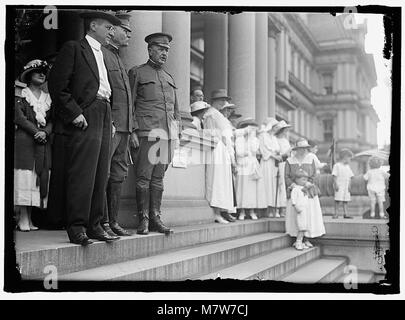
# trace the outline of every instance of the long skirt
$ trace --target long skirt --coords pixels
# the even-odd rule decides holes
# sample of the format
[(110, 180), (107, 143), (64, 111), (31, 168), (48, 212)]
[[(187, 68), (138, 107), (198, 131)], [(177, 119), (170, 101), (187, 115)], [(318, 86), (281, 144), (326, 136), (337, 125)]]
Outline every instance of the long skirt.
[[(37, 186), (37, 173), (33, 170), (14, 169), (14, 205), (19, 206), (24, 206), (41, 207), (40, 189), (39, 185)], [(43, 199), (43, 208), (47, 208), (47, 197)]]
[[(304, 235), (306, 237), (310, 238), (314, 238), (319, 237), (325, 234), (325, 229), (323, 221), (323, 217), (319, 200), (318, 196), (313, 197), (315, 198), (310, 198), (308, 202), (307, 214), (308, 214), (307, 220), (308, 224), (308, 228)], [(297, 224), (297, 216), (296, 212), (291, 203), (291, 199), (287, 201), (285, 224), (286, 224), (286, 233), (293, 237), (296, 237), (299, 230)]]
[(267, 198), (266, 186), (266, 182), (264, 172), (264, 167), (261, 163), (259, 167), (260, 178), (256, 180), (257, 188), (257, 203), (256, 208), (260, 209), (264, 209), (268, 207)]
[(278, 208), (282, 207), (286, 207), (287, 203), (286, 189), (285, 180), (285, 162), (280, 162), (278, 167), (279, 173), (278, 186), (278, 190), (277, 203), (274, 205)]
[(213, 151), (207, 153), (206, 182), (206, 197), (211, 207), (219, 208), (231, 212), (235, 212), (233, 189), (232, 174), (231, 159), (225, 146), (220, 140)]
[(236, 178), (236, 193), (237, 207), (241, 209), (250, 209), (257, 208), (257, 179), (253, 179), (251, 175), (238, 174)]
[(277, 169), (275, 165), (275, 160), (271, 158), (267, 159), (269, 160), (262, 160), (261, 165), (263, 173), (263, 178), (264, 188), (266, 196), (266, 202), (267, 206), (274, 207), (275, 207), (276, 193), (276, 179)]

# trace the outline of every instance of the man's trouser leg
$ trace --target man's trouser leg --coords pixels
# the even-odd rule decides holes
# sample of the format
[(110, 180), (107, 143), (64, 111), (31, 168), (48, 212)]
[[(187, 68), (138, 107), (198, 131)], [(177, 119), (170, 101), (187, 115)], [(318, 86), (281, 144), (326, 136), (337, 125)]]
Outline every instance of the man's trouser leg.
[(89, 125), (85, 131), (70, 124), (70, 132), (67, 142), (67, 154), (68, 158), (67, 173), (66, 197), (68, 220), (68, 230), (69, 237), (75, 236), (77, 233), (89, 231), (92, 233), (104, 232), (100, 225), (100, 221), (103, 215), (105, 199), (105, 193), (108, 176), (109, 160), (111, 136), (111, 111), (109, 103), (97, 99), (84, 110), (83, 114)]
[(160, 145), (159, 152), (160, 162), (154, 166), (151, 177), (150, 186), (150, 211), (149, 215), (150, 221), (150, 231), (156, 231), (162, 233), (168, 234), (173, 231), (162, 223), (161, 218), (161, 205), (164, 186), (163, 183), (163, 179), (166, 171), (173, 157), (174, 150), (173, 147), (173, 141), (169, 140), (159, 140)]
[(126, 179), (128, 171), (128, 156), (127, 158), (128, 151), (129, 133), (118, 132), (117, 131), (112, 140), (113, 144), (110, 172), (107, 188), (107, 206), (109, 227), (114, 234), (121, 236), (129, 236), (132, 234), (121, 227), (118, 223), (118, 218), (122, 184)]

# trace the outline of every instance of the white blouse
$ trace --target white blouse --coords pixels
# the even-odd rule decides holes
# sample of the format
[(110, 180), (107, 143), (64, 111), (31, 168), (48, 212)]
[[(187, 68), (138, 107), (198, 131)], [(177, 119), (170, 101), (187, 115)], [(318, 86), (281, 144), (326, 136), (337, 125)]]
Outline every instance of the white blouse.
[(35, 113), (37, 122), (41, 126), (45, 126), (46, 124), (46, 112), (50, 109), (51, 103), (51, 99), (49, 94), (41, 90), (41, 93), (39, 98), (37, 98), (34, 94), (29, 88), (30, 87), (27, 87), (22, 90), (21, 94), (31, 106), (32, 106)]

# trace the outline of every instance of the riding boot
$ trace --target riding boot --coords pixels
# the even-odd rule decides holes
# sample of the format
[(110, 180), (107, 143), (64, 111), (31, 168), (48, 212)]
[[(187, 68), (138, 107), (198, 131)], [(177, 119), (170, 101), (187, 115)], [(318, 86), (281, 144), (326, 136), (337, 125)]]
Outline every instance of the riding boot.
[(150, 196), (150, 210), (149, 214), (150, 220), (150, 230), (152, 231), (156, 231), (162, 233), (169, 234), (173, 232), (171, 229), (164, 225), (160, 218), (161, 214), (160, 210), (163, 191), (164, 190), (161, 190), (151, 189)]
[(137, 189), (136, 192), (136, 196), (139, 222), (137, 230), (137, 234), (140, 234), (145, 235), (149, 233), (149, 204), (150, 198), (149, 200), (150, 194), (149, 189)]
[(109, 218), (109, 224), (111, 229), (116, 235), (121, 236), (130, 236), (131, 234), (130, 232), (124, 229), (118, 224), (117, 219), (118, 215), (121, 192), (122, 182), (109, 182), (107, 189), (107, 198)]

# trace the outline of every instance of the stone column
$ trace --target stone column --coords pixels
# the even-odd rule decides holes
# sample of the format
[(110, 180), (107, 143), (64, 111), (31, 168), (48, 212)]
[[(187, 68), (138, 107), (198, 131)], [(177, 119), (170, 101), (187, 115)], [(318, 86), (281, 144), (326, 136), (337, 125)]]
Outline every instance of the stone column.
[(256, 117), (256, 121), (261, 124), (268, 116), (268, 89), (269, 91), (268, 83), (268, 62), (269, 58), (268, 49), (268, 13), (263, 12), (255, 13), (255, 33), (256, 37), (255, 50), (255, 85)]
[(190, 84), (190, 57), (191, 21), (189, 12), (183, 12), (169, 11), (163, 12), (162, 23), (162, 31), (173, 35), (173, 43), (170, 50), (166, 68), (168, 72), (172, 75), (176, 83), (177, 88), (177, 95), (180, 111), (190, 112), (189, 100)]
[(285, 46), (284, 41), (285, 39), (284, 34), (285, 32), (283, 28), (278, 35), (277, 44), (277, 80), (282, 81), (284, 81), (285, 67)]
[(311, 82), (310, 80), (311, 76), (310, 78), (311, 72), (311, 68), (309, 64), (307, 64), (306, 73), (306, 82), (305, 82), (308, 89), (312, 88), (311, 87)]
[(345, 114), (345, 128), (344, 135), (346, 139), (350, 139), (353, 138), (353, 133), (352, 135), (353, 129), (351, 126), (351, 114), (350, 110), (346, 109), (344, 110)]
[(338, 111), (337, 114), (337, 121), (336, 123), (337, 129), (336, 131), (337, 139), (341, 139), (344, 138), (344, 111)]
[(242, 116), (255, 118), (255, 107), (256, 103), (255, 98), (255, 12), (245, 12), (228, 16), (229, 24), (229, 70), (228, 75), (229, 93), (241, 112)]
[[(132, 30), (130, 42), (128, 47), (122, 48), (120, 53), (125, 65), (128, 70), (135, 66), (140, 65), (147, 62), (148, 56), (147, 44), (144, 40), (145, 36), (155, 32), (162, 32), (162, 11), (141, 11), (135, 10), (130, 12), (131, 17), (130, 19), (130, 23)], [(169, 62), (171, 58), (171, 53), (169, 53)]]
[(299, 59), (301, 60), (300, 67), (300, 76), (299, 78), (302, 83), (305, 83), (305, 71), (306, 61), (303, 59)]
[(300, 110), (299, 114), (300, 128), (300, 134), (304, 136), (306, 135), (305, 117), (306, 113), (305, 110), (301, 109)]
[(299, 62), (298, 57), (299, 55), (297, 51), (294, 51), (293, 57), (294, 59), (294, 76), (297, 78), (299, 78)]
[(365, 141), (366, 143), (370, 143), (370, 126), (369, 119), (368, 115), (366, 115), (364, 116), (365, 130), (364, 135)]
[(206, 97), (206, 101), (210, 102), (209, 99), (213, 90), (222, 88), (227, 90), (228, 86), (228, 15), (220, 13), (208, 13), (205, 15), (204, 30), (204, 92)]
[(276, 35), (275, 31), (271, 30), (269, 31), (268, 46), (268, 58), (269, 56), (268, 70), (268, 116), (275, 117), (276, 111), (276, 88), (275, 84), (276, 76), (276, 59), (277, 55), (276, 48)]
[(285, 62), (285, 81), (288, 85), (289, 81), (289, 73), (291, 70), (291, 47), (289, 37), (290, 39), (288, 32), (285, 32), (284, 37), (285, 35), (285, 53), (286, 57)]

